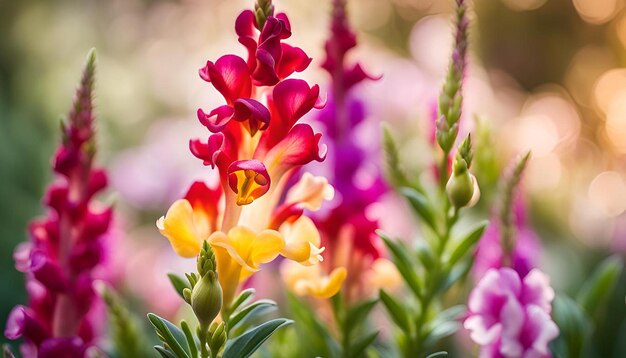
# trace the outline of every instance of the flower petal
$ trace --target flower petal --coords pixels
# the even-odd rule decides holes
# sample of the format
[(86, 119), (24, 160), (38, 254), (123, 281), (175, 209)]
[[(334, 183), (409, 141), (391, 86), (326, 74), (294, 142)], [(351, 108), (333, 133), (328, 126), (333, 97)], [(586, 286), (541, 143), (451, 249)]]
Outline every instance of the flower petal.
[(252, 83), (247, 63), (241, 58), (235, 55), (224, 55), (215, 62), (207, 61), (206, 66), (199, 70), (201, 78), (208, 82), (212, 83), (215, 88), (224, 96), (228, 104), (232, 104), (237, 98), (247, 98), (251, 96)]
[(224, 105), (214, 109), (210, 113), (206, 114), (202, 109), (197, 109), (197, 116), (201, 124), (208, 128), (211, 132), (216, 133), (222, 131), (227, 125), (230, 121), (233, 116), (234, 111), (232, 107), (228, 105)]
[(264, 130), (269, 126), (270, 118), (270, 111), (262, 104), (256, 100), (248, 98), (243, 98), (235, 101), (234, 104), (234, 110), (233, 119), (240, 122), (247, 121), (247, 129), (252, 137), (254, 136), (258, 130)]
[(308, 210), (316, 211), (320, 209), (323, 202), (328, 201), (333, 199), (335, 192), (333, 186), (328, 183), (328, 179), (322, 176), (313, 176), (310, 172), (305, 172), (297, 183), (289, 189), (285, 202), (288, 203), (298, 203)]
[(282, 256), (297, 262), (303, 265), (313, 265), (323, 260), (321, 254), (325, 249), (319, 247), (321, 239), (317, 228), (311, 219), (305, 216), (300, 216), (294, 223), (286, 222), (281, 225), (280, 231), (284, 238), (285, 242), (285, 246), (281, 252)]
[(282, 51), (282, 55), (279, 63), (277, 69), (278, 78), (283, 79), (295, 72), (302, 72), (308, 67), (312, 60), (303, 50), (297, 47), (293, 47), (287, 44), (283, 43), (281, 45)]
[(266, 169), (264, 164), (257, 160), (240, 160), (232, 163), (228, 169), (228, 179), (230, 187), (237, 196), (237, 205), (248, 205), (268, 191), (270, 187), (270, 177)]
[(314, 133), (312, 128), (307, 124), (297, 124), (288, 134), (285, 138), (278, 143), (266, 154), (264, 162), (266, 163), (268, 168), (272, 173), (277, 172), (281, 175), (292, 167), (306, 164), (314, 160), (321, 162), (325, 159), (327, 147), (319, 143), (321, 137), (321, 133)]
[(175, 251), (179, 256), (191, 258), (197, 256), (200, 251), (200, 244), (203, 239), (199, 235), (194, 223), (192, 205), (186, 199), (181, 199), (174, 202), (168, 210), (166, 215), (158, 220), (156, 225), (163, 236), (167, 238)]
[(284, 241), (281, 235), (277, 232), (273, 230), (264, 230), (257, 234), (252, 230), (241, 226), (237, 226), (229, 230), (227, 236), (220, 232), (213, 233), (209, 239), (212, 246), (216, 246), (225, 249), (234, 260), (247, 271), (254, 272), (260, 270), (260, 265), (274, 260), (278, 255), (284, 246)]

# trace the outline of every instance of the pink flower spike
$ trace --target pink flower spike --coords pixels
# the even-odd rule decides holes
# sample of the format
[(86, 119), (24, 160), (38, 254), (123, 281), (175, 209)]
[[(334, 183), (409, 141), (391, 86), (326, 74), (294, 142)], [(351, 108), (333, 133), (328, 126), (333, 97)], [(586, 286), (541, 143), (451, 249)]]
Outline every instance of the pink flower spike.
[(249, 70), (246, 62), (238, 56), (232, 55), (224, 55), (218, 59), (215, 64), (208, 60), (205, 67), (200, 70), (200, 77), (206, 81), (212, 83), (215, 88), (224, 96), (228, 104), (232, 104), (237, 98), (246, 98), (251, 96), (251, 80)]
[(52, 261), (47, 255), (47, 254), (41, 251), (32, 251), (30, 259), (30, 272), (32, 272), (34, 277), (48, 289), (54, 291), (62, 291), (68, 287), (68, 281), (57, 262)]
[(269, 190), (271, 180), (264, 164), (257, 160), (240, 160), (232, 163), (228, 169), (228, 180), (230, 187), (237, 196), (237, 205), (246, 205), (251, 203), (263, 195)]

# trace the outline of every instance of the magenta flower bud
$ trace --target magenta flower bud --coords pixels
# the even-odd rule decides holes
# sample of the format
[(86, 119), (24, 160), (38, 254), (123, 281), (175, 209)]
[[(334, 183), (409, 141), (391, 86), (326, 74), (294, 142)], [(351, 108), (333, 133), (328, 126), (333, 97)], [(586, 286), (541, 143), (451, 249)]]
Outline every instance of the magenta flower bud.
[(44, 203), (54, 209), (58, 212), (62, 212), (67, 209), (68, 203), (68, 191), (67, 184), (62, 182), (54, 182), (49, 188), (44, 199)]
[(33, 247), (32, 243), (28, 242), (23, 242), (18, 245), (14, 251), (13, 258), (15, 262), (15, 266), (18, 271), (23, 272), (29, 272), (31, 265), (31, 255)]
[(68, 284), (66, 277), (59, 265), (53, 261), (42, 251), (32, 251), (30, 258), (30, 270), (36, 279), (49, 289), (55, 291), (62, 291), (66, 289)]
[(113, 211), (110, 207), (103, 210), (96, 210), (89, 208), (85, 214), (83, 221), (83, 231), (81, 237), (82, 240), (89, 240), (100, 236), (106, 233), (112, 220)]
[(34, 313), (29, 308), (19, 305), (18, 305), (10, 312), (4, 333), (7, 338), (12, 339), (17, 339), (22, 337), (36, 344), (38, 344), (49, 336), (44, 328), (34, 316)]
[(88, 192), (87, 196), (91, 198), (95, 194), (107, 187), (108, 182), (108, 178), (105, 171), (101, 169), (96, 169), (91, 172), (89, 179), (88, 186)]
[(101, 244), (96, 241), (84, 241), (77, 244), (72, 250), (70, 254), (69, 264), (73, 271), (78, 272), (93, 268), (100, 262), (103, 255), (103, 249)]

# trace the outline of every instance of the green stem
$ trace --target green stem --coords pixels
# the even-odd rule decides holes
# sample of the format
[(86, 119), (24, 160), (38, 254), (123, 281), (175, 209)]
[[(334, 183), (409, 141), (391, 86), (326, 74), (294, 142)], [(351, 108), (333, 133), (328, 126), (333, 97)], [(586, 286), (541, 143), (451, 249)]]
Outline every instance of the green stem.
[[(201, 325), (198, 333), (198, 337), (200, 342), (201, 350), (201, 358), (208, 358), (209, 356), (209, 352), (207, 348), (207, 339), (208, 327), (205, 327)], [(213, 356), (213, 352), (211, 352), (212, 357)]]
[(345, 303), (342, 296), (340, 292), (331, 298), (332, 308), (337, 330), (340, 337), (339, 337), (342, 353), (341, 351), (341, 356), (345, 358), (349, 357), (350, 339), (349, 335), (346, 332), (346, 328), (345, 313), (346, 315)]

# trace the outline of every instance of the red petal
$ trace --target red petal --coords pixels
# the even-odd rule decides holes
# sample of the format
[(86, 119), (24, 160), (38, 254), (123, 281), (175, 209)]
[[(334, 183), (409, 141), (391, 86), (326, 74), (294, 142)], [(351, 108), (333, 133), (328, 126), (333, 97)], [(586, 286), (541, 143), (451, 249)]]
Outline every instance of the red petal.
[(267, 163), (274, 163), (278, 169), (279, 174), (284, 172), (295, 166), (303, 165), (315, 160), (320, 162), (324, 160), (326, 155), (326, 146), (319, 143), (321, 137), (321, 133), (314, 133), (312, 128), (307, 124), (300, 123), (293, 127), (286, 137), (273, 147), (267, 154), (264, 161)]
[(307, 55), (302, 49), (288, 45), (289, 44), (281, 44), (282, 50), (282, 56), (277, 70), (279, 78), (283, 79), (289, 76), (294, 72), (302, 72), (308, 67), (312, 60)]
[(219, 58), (214, 65), (211, 61), (207, 61), (206, 67), (200, 69), (200, 77), (207, 81), (212, 83), (215, 88), (221, 93), (229, 104), (238, 98), (246, 98), (251, 96), (251, 80), (248, 67), (245, 61), (240, 57), (233, 55), (226, 55)]
[(343, 85), (346, 90), (349, 90), (353, 86), (366, 79), (375, 80), (379, 80), (382, 76), (377, 77), (370, 75), (364, 71), (360, 64), (357, 63), (353, 68), (345, 72), (344, 79), (344, 83)]
[(184, 198), (189, 201), (194, 211), (199, 210), (203, 212), (210, 221), (209, 225), (214, 230), (217, 226), (218, 212), (219, 204), (222, 194), (222, 188), (218, 185), (214, 188), (208, 187), (204, 182), (196, 181), (189, 188)]

